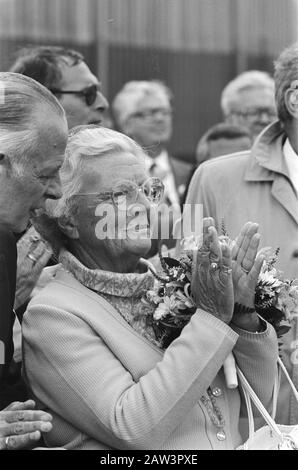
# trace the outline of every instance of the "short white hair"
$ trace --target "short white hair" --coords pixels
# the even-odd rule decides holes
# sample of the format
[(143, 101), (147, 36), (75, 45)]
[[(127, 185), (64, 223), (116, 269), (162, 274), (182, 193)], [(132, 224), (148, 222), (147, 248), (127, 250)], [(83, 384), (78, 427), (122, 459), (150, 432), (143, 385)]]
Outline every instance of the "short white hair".
[(7, 72), (0, 72), (0, 152), (7, 154), (11, 161), (13, 169), (19, 173), (22, 173), (25, 162), (30, 160), (32, 153), (35, 153), (38, 144), (37, 140), (37, 129), (39, 122), (36, 116), (34, 116), (35, 111), (39, 109), (44, 109), (45, 123), (47, 122), (47, 117), (49, 113), (49, 109), (57, 115), (66, 121), (64, 110), (53, 94), (42, 85), (30, 78), (17, 73)]
[(65, 157), (64, 163), (60, 171), (60, 175), (63, 195), (60, 200), (47, 200), (47, 211), (50, 216), (57, 219), (63, 217), (67, 217), (72, 213), (76, 206), (72, 201), (72, 197), (80, 192), (82, 180), (82, 172), (85, 162), (91, 158), (100, 158), (108, 156), (111, 158), (122, 153), (131, 153), (141, 159), (144, 159), (144, 152), (140, 146), (133, 140), (127, 136), (114, 130), (92, 125), (74, 127), (70, 132)]
[(239, 75), (233, 80), (228, 83), (223, 90), (221, 96), (221, 108), (224, 116), (226, 117), (230, 115), (233, 110), (234, 103), (238, 103), (241, 98), (241, 92), (245, 90), (256, 88), (266, 88), (272, 91), (274, 97), (274, 81), (272, 77), (267, 73), (262, 71), (254, 70), (244, 72)]
[(156, 80), (151, 80), (149, 81), (133, 81), (127, 82), (119, 92), (118, 92), (113, 101), (112, 106), (113, 111), (116, 122), (119, 128), (123, 130), (126, 120), (138, 110), (139, 104), (146, 96), (157, 95), (161, 96), (170, 104), (172, 97), (172, 93), (168, 87), (163, 82)]

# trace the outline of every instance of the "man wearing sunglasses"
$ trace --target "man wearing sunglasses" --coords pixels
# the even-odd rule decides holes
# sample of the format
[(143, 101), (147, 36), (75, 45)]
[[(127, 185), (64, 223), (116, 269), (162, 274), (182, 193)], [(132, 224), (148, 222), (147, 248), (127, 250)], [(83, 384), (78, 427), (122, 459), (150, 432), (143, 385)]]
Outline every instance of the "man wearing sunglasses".
[(92, 73), (79, 52), (73, 50), (60, 47), (48, 46), (39, 46), (37, 47), (25, 48), (20, 51), (17, 59), (10, 70), (33, 78), (54, 93), (65, 110), (69, 128), (70, 129), (78, 125), (93, 124), (100, 124), (103, 119), (103, 114), (108, 107), (108, 103), (101, 90), (101, 85), (96, 76)]

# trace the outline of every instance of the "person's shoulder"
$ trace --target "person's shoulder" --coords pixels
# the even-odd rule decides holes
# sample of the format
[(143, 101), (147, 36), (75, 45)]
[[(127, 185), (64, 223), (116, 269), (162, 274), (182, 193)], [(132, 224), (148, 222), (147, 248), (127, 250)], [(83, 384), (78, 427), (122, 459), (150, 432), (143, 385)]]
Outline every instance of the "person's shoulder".
[(212, 159), (202, 163), (198, 169), (205, 172), (211, 172), (215, 169), (219, 169), (224, 171), (225, 169), (236, 168), (245, 168), (248, 163), (251, 153), (250, 149), (245, 151), (243, 151), (225, 155), (218, 157)]
[(59, 265), (52, 276), (49, 277), (48, 281), (45, 285), (32, 299), (29, 305), (31, 307), (38, 304), (39, 305), (45, 304), (56, 307), (70, 303), (70, 304), (74, 302), (74, 298), (81, 296), (89, 292), (90, 291), (81, 284), (68, 272), (60, 265)]
[(50, 311), (54, 312), (59, 311), (67, 315), (71, 314), (76, 316), (83, 317), (88, 316), (91, 311), (106, 308), (106, 300), (102, 297), (86, 287), (77, 280), (75, 278), (72, 274), (68, 272), (60, 265), (56, 272), (55, 277), (50, 280), (48, 284), (35, 295), (30, 302), (27, 309), (27, 313), (33, 313), (34, 317), (36, 310), (40, 314), (50, 315)]
[(211, 181), (215, 182), (217, 180), (222, 181), (226, 181), (226, 179), (230, 177), (234, 179), (235, 177), (240, 178), (245, 172), (250, 160), (250, 151), (244, 151), (235, 153), (226, 155), (209, 160), (201, 164), (195, 172), (193, 178), (195, 180), (200, 180), (200, 182), (213, 180)]

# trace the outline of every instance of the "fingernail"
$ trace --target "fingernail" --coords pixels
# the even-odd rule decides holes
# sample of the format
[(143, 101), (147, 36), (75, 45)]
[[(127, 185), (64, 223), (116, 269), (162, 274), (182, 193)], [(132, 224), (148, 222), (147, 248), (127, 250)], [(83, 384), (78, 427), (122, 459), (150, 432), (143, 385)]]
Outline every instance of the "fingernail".
[(44, 413), (41, 419), (43, 421), (48, 421), (46, 422), (51, 421), (52, 421), (52, 416), (50, 414), (46, 413)]
[(48, 422), (49, 423), (42, 423), (41, 426), (41, 431), (44, 432), (49, 432), (52, 428), (52, 424)]
[(40, 431), (35, 431), (31, 433), (30, 434), (30, 439), (35, 440), (39, 440), (41, 436)]

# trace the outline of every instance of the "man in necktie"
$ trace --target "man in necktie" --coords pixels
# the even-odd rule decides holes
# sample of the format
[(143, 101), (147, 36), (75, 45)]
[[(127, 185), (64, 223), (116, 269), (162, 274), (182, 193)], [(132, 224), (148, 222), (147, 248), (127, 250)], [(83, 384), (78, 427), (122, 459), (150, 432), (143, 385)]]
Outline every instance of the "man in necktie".
[(173, 222), (180, 216), (179, 195), (173, 170), (172, 158), (168, 154), (166, 147), (172, 135), (172, 109), (171, 105), (172, 95), (171, 91), (161, 82), (152, 80), (153, 81), (133, 81), (126, 83), (114, 99), (113, 106), (114, 116), (121, 131), (128, 135), (138, 142), (146, 151), (146, 166), (151, 176), (157, 176), (163, 181), (165, 188), (165, 192), (163, 204), (160, 207), (159, 215), (160, 221), (153, 236), (155, 240), (150, 255), (157, 251), (158, 239), (162, 239), (168, 246), (174, 246), (173, 240), (171, 240)]

